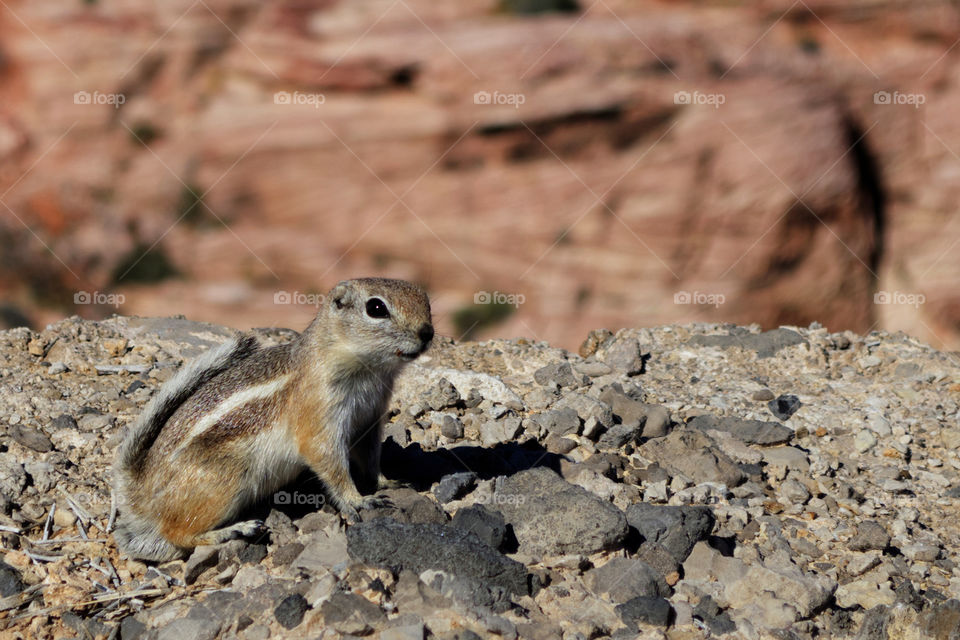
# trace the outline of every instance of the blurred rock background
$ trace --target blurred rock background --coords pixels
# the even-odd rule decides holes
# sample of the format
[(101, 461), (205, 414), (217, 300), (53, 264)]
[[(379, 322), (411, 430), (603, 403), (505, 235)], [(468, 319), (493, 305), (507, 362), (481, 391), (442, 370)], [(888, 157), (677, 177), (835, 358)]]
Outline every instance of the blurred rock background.
[(48, 3), (9, 0), (0, 16), (0, 323), (41, 325), (63, 315), (177, 314), (238, 327), (307, 325), (319, 295), (341, 278), (379, 274), (421, 281), (433, 293), (440, 331), (455, 337), (526, 336), (574, 349), (592, 328), (725, 320), (763, 325), (823, 323), (832, 330), (902, 329), (944, 349), (960, 346), (960, 217), (957, 213), (960, 170), (960, 7), (948, 1), (816, 0), (742, 2), (574, 0), (301, 0), (264, 3), (247, 0), (96, 0)]

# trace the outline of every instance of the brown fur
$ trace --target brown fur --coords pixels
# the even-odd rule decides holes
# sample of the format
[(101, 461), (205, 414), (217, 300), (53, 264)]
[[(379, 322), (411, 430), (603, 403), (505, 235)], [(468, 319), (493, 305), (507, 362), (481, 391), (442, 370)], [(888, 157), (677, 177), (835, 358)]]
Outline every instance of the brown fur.
[[(134, 439), (153, 432), (153, 442), (125, 443), (124, 451), (139, 452), (122, 459), (116, 470), (126, 521), (117, 541), (132, 554), (149, 559), (165, 559), (200, 543), (211, 543), (251, 529), (250, 522), (215, 530), (236, 517), (243, 506), (278, 489), (306, 465), (324, 482), (333, 501), (349, 518), (357, 517), (357, 509), (370, 499), (363, 496), (354, 478), (366, 492), (377, 490), (382, 422), (395, 377), (403, 365), (425, 349), (433, 335), (429, 304), (423, 291), (410, 283), (381, 279), (363, 279), (341, 283), (331, 291), (310, 327), (291, 344), (248, 352), (208, 380), (201, 370), (183, 378), (200, 381), (197, 388), (175, 409), (157, 434), (148, 414), (141, 421), (140, 430), (127, 436)], [(390, 318), (372, 317), (365, 309), (371, 298), (380, 298), (389, 308)], [(186, 395), (165, 390), (172, 398)]]

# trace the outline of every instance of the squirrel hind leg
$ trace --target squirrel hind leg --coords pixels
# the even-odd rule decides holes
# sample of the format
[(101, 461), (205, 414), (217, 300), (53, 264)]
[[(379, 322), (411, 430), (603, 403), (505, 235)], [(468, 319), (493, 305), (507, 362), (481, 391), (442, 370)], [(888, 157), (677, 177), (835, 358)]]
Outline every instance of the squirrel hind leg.
[(152, 524), (138, 519), (121, 519), (113, 533), (119, 548), (133, 558), (146, 561), (164, 562), (181, 558), (186, 555), (187, 549), (178, 546), (165, 539)]
[(247, 538), (264, 534), (266, 529), (262, 520), (250, 520), (237, 523), (197, 535), (192, 539), (193, 546), (208, 545), (216, 544), (243, 537)]

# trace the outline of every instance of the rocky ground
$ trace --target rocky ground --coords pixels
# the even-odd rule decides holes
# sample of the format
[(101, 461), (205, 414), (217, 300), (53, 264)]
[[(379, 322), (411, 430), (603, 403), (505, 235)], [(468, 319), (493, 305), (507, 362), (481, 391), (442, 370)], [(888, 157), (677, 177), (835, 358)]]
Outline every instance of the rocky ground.
[[(957, 525), (960, 365), (957, 354), (938, 352), (902, 334), (831, 334), (817, 326), (766, 331), (729, 325), (676, 326), (589, 334), (579, 355), (523, 340), (455, 344), (441, 340), (403, 375), (393, 402), (383, 462), (393, 506), (363, 511), (361, 523), (349, 526), (325, 503), (322, 488), (307, 475), (256, 509), (269, 527), (264, 537), (198, 549), (186, 560), (152, 567), (118, 555), (113, 539), (108, 467), (121, 435), (159, 386), (182, 362), (229, 335), (228, 329), (181, 320), (116, 318), (97, 323), (70, 318), (38, 334), (22, 328), (0, 333), (0, 635), (12, 638), (255, 638), (372, 636), (384, 638), (699, 638), (725, 635), (748, 638), (948, 638), (960, 633), (960, 530)], [(264, 342), (289, 340), (290, 330), (262, 330)]]

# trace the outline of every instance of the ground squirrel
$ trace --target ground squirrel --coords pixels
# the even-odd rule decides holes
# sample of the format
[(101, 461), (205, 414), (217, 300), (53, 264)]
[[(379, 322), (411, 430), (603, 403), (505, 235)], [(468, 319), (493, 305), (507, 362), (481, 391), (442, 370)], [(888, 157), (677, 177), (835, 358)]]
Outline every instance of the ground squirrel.
[(378, 489), (383, 418), (397, 373), (429, 346), (434, 334), (428, 297), (420, 287), (401, 280), (366, 278), (341, 282), (326, 295), (314, 320), (296, 340), (284, 345), (261, 349), (253, 336), (239, 337), (206, 352), (180, 371), (153, 398), (119, 447), (114, 468), (114, 481), (121, 511), (115, 536), (120, 548), (138, 559), (161, 561), (179, 557), (191, 548), (257, 532), (261, 525), (257, 520), (229, 525), (244, 507), (278, 490), (307, 466), (318, 475), (335, 505), (353, 521), (359, 508), (376, 500), (362, 495)]

